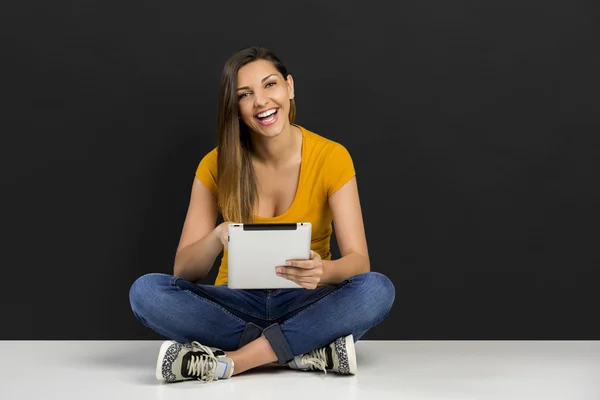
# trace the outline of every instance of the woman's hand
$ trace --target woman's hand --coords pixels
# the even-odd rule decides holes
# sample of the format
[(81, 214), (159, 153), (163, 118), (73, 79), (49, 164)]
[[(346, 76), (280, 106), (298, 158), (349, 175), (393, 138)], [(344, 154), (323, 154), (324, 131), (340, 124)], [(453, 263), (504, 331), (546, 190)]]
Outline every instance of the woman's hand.
[(217, 226), (216, 228), (219, 238), (220, 241), (223, 246), (224, 250), (227, 251), (228, 247), (228, 225), (231, 224), (236, 224), (235, 222), (227, 221), (225, 221)]
[(276, 271), (277, 275), (292, 281), (307, 289), (315, 289), (323, 274), (323, 262), (319, 254), (311, 250), (309, 260), (289, 260), (288, 265), (277, 267)]

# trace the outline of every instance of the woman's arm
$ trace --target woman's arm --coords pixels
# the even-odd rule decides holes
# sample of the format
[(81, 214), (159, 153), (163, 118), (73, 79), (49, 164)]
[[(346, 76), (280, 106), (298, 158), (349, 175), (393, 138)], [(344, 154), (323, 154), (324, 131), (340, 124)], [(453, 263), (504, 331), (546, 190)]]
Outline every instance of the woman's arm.
[(330, 284), (338, 284), (353, 276), (370, 271), (370, 263), (362, 213), (359, 197), (356, 177), (354, 177), (329, 197), (329, 205), (332, 211), (335, 233), (341, 255), (338, 260), (323, 260), (323, 274), (319, 283)]
[(223, 245), (220, 236), (222, 225), (215, 227), (218, 211), (216, 197), (196, 176), (193, 183), (189, 205), (174, 263), (174, 275), (190, 281), (197, 281), (206, 276), (212, 267), (216, 258), (223, 249)]
[(196, 242), (181, 249), (176, 253), (174, 269), (174, 276), (180, 277), (189, 281), (194, 282), (201, 280), (208, 274), (213, 265), (216, 258), (223, 249), (223, 245), (220, 236), (220, 226), (217, 226), (208, 234)]

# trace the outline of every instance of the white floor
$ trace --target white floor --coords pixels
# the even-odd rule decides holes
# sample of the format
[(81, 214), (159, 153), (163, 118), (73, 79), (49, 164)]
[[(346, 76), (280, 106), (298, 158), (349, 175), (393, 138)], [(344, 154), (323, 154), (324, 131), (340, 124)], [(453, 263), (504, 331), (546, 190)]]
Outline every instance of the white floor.
[(357, 342), (358, 374), (352, 377), (265, 367), (229, 379), (206, 384), (198, 381), (169, 384), (158, 383), (154, 376), (157, 352), (161, 342), (152, 341), (126, 342), (30, 342), (0, 341), (0, 400), (37, 399), (129, 399), (159, 400), (186, 399), (320, 399), (336, 400), (365, 399), (375, 400), (441, 399), (528, 400), (537, 399), (600, 400), (600, 342), (446, 342), (414, 341), (407, 342), (361, 341)]

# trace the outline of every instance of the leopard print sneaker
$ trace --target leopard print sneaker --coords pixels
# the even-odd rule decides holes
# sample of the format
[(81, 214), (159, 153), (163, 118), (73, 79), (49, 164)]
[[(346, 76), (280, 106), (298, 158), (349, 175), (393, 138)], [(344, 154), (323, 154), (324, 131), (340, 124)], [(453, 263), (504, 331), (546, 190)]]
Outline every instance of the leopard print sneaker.
[(351, 335), (339, 338), (329, 345), (319, 349), (314, 350), (308, 353), (296, 356), (287, 366), (293, 369), (304, 370), (321, 370), (326, 373), (329, 371), (344, 375), (355, 375), (357, 372), (357, 367), (355, 349), (353, 335)]
[(177, 382), (195, 379), (207, 382), (230, 378), (232, 376), (234, 368), (234, 363), (232, 359), (226, 356), (222, 350), (205, 346), (195, 341), (190, 343), (182, 344), (172, 341), (165, 341), (161, 346), (158, 357), (156, 369), (156, 378), (161, 381), (168, 382)]

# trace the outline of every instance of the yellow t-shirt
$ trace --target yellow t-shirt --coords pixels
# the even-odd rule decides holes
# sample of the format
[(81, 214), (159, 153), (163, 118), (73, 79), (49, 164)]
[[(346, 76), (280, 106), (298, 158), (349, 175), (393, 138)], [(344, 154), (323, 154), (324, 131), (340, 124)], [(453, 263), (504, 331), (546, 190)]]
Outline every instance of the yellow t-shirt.
[[(330, 245), (330, 239), (332, 231), (332, 215), (328, 202), (329, 196), (339, 189), (355, 175), (355, 171), (352, 159), (346, 148), (340, 144), (310, 131), (298, 125), (292, 124), (302, 130), (302, 142), (300, 176), (297, 191), (292, 204), (283, 214), (270, 218), (255, 216), (255, 223), (311, 222), (312, 226), (312, 236), (311, 249), (319, 254), (323, 260), (331, 260)], [(196, 171), (196, 175), (203, 184), (216, 195), (217, 191), (217, 147), (203, 157)], [(227, 251), (224, 252), (215, 285), (227, 284)]]

